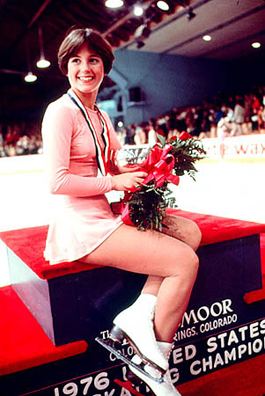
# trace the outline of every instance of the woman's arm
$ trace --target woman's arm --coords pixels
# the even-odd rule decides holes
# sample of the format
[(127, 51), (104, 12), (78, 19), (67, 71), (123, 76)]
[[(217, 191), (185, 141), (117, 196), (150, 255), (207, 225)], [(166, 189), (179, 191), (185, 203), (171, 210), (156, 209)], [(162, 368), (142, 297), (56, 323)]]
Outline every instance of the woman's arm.
[(54, 194), (65, 194), (75, 196), (92, 196), (106, 193), (112, 189), (112, 176), (92, 177), (87, 177), (74, 174), (69, 171), (71, 142), (74, 131), (74, 115), (71, 110), (72, 109), (57, 106), (52, 103), (47, 109), (43, 119), (42, 130), (44, 153), (46, 159), (48, 182), (50, 192)]
[[(42, 129), (44, 153), (46, 157), (48, 181), (50, 192), (54, 194), (63, 194), (82, 197), (83, 196), (93, 196), (103, 194), (113, 189), (121, 191), (125, 191), (140, 184), (146, 175), (146, 172), (137, 172), (125, 173), (121, 175), (96, 177), (84, 176), (73, 174), (69, 171), (71, 142), (74, 131), (74, 116), (71, 109), (50, 105), (46, 111), (43, 121)], [(111, 149), (121, 148), (118, 140), (114, 134), (114, 129), (110, 133)]]

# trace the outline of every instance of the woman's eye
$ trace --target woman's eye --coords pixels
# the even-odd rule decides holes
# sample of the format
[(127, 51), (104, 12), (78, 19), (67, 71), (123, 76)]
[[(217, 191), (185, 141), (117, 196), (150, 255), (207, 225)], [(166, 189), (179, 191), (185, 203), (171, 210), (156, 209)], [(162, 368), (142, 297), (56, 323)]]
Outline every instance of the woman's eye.
[(98, 58), (91, 58), (90, 61), (90, 63), (95, 64), (96, 64), (100, 61), (99, 60)]
[(80, 61), (80, 59), (78, 58), (72, 58), (71, 61), (73, 63), (79, 63)]

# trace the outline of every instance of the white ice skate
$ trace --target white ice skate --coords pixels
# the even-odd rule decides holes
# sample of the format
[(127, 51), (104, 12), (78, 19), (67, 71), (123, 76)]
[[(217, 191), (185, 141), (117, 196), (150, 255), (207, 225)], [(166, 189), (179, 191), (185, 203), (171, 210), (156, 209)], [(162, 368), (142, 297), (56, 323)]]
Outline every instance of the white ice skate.
[[(154, 311), (157, 298), (153, 295), (149, 294), (141, 294), (135, 302), (129, 307), (116, 316), (113, 322), (114, 326), (110, 333), (110, 339), (95, 338), (97, 342), (116, 355), (116, 357), (135, 368), (155, 381), (159, 383), (163, 381), (163, 376), (168, 368), (168, 362), (159, 348), (155, 337), (153, 325)], [(131, 362), (131, 357), (118, 353), (121, 349), (124, 339), (133, 347), (135, 354), (139, 355), (141, 359), (139, 366), (137, 363)], [(152, 367), (151, 374), (147, 373), (144, 369), (146, 365)]]
[[(128, 342), (134, 348), (135, 354), (139, 355), (143, 363), (146, 364), (151, 365), (155, 371), (159, 371), (162, 375), (168, 370), (168, 362), (158, 346), (155, 336), (153, 324), (153, 320), (156, 297), (154, 296), (145, 294), (142, 299), (138, 298), (137, 302), (117, 315), (113, 322), (115, 327), (111, 330), (110, 337), (115, 341), (121, 342), (125, 337)], [(153, 309), (149, 309), (152, 304)]]

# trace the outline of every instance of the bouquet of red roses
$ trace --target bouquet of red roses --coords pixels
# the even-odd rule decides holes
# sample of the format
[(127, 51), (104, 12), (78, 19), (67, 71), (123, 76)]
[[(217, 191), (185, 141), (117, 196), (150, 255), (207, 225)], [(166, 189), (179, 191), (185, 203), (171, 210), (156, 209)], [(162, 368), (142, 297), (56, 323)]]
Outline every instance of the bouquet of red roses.
[(125, 193), (123, 201), (122, 219), (125, 224), (136, 226), (139, 230), (153, 229), (161, 231), (165, 214), (165, 209), (170, 205), (174, 204), (174, 199), (168, 197), (171, 192), (168, 186), (169, 182), (178, 185), (180, 176), (187, 174), (194, 179), (197, 171), (194, 164), (197, 160), (204, 158), (206, 153), (200, 140), (193, 138), (188, 132), (183, 132), (177, 137), (172, 137), (170, 141), (166, 142), (163, 138), (152, 148), (143, 163), (140, 164), (140, 168), (149, 174), (144, 180), (142, 185), (130, 191)]

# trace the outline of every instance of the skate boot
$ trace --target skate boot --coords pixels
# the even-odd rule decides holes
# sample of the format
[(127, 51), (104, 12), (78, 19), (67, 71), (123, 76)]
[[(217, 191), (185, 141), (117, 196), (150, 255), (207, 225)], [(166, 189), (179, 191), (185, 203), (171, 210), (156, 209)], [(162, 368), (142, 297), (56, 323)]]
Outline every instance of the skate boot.
[(129, 307), (116, 316), (113, 322), (114, 326), (110, 333), (110, 338), (116, 341), (121, 341), (125, 338), (132, 346), (134, 348), (135, 354), (139, 355), (143, 363), (150, 364), (154, 369), (159, 371), (163, 376), (168, 368), (168, 362), (162, 353), (157, 344), (155, 337), (153, 323), (154, 311), (157, 297), (150, 294), (141, 294), (139, 298)]
[[(146, 371), (146, 375), (141, 372), (134, 367), (129, 365), (129, 367), (133, 374), (142, 380), (152, 391), (156, 396), (181, 396), (181, 395), (174, 386), (171, 379), (170, 373), (168, 369), (163, 377), (163, 381), (159, 383), (151, 378), (150, 377), (156, 378), (157, 372), (153, 367), (149, 365), (145, 365), (144, 370)], [(170, 343), (158, 342), (158, 345), (167, 360), (169, 357), (171, 352), (172, 346)], [(132, 358), (132, 362), (140, 366), (141, 364), (141, 359), (137, 354)]]

